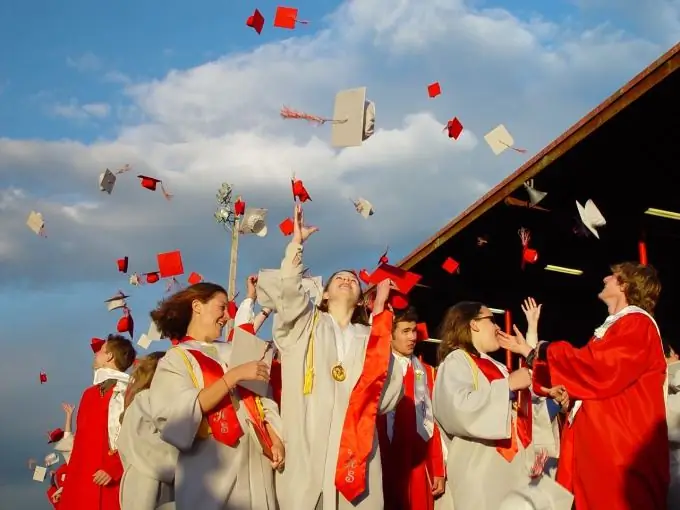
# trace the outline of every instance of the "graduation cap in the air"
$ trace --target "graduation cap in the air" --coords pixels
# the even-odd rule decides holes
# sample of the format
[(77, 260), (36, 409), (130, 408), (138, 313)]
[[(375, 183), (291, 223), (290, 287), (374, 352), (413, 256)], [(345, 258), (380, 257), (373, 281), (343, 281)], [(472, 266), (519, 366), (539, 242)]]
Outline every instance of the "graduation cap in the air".
[(170, 278), (182, 275), (184, 274), (183, 262), (180, 250), (174, 250), (176, 251), (161, 253), (157, 253), (157, 259), (160, 276), (162, 278)]
[(136, 273), (134, 273), (130, 275), (129, 280), (130, 285), (137, 286), (141, 285), (141, 283), (139, 275)]
[(463, 125), (456, 116), (448, 121), (446, 126), (443, 130), (447, 132), (449, 138), (453, 138), (455, 141), (459, 138), (463, 130)]
[(375, 104), (366, 99), (366, 86), (342, 91), (336, 94), (333, 117), (328, 118), (297, 111), (284, 106), (280, 113), (284, 119), (302, 119), (321, 125), (328, 123), (332, 124), (331, 141), (332, 145), (337, 148), (342, 148), (359, 146), (373, 135), (375, 131)]
[(43, 384), (47, 383), (48, 379), (47, 375), (45, 371), (41, 371), (39, 375), (39, 380), (41, 384)]
[(266, 237), (268, 230), (266, 223), (268, 210), (260, 208), (247, 208), (240, 223), (240, 234), (254, 234), (260, 237)]
[(160, 279), (159, 272), (157, 271), (155, 272), (144, 273), (141, 275), (145, 277), (145, 282), (149, 284), (157, 283)]
[(129, 296), (125, 294), (121, 291), (114, 295), (114, 296), (106, 300), (107, 306), (108, 311), (112, 311), (126, 306), (126, 300)]
[(47, 454), (44, 459), (44, 463), (46, 467), (49, 467), (58, 463), (60, 459), (60, 455), (55, 452), (50, 452), (52, 453)]
[(190, 285), (194, 285), (203, 281), (203, 276), (200, 274), (196, 272), (192, 272), (189, 276), (187, 280)]
[(521, 153), (525, 153), (527, 149), (522, 149), (514, 147), (514, 139), (504, 125), (500, 124), (495, 128), (483, 137), (495, 155), (499, 155), (509, 149)]
[(308, 21), (298, 20), (298, 13), (299, 9), (285, 6), (278, 6), (275, 13), (275, 17), (273, 23), (274, 27), (292, 30), (295, 28), (296, 24), (308, 24)]
[(147, 333), (141, 335), (137, 343), (140, 347), (144, 349), (148, 349), (152, 342), (161, 340), (162, 336), (155, 322), (152, 319)]
[(233, 208), (234, 216), (239, 217), (243, 216), (245, 214), (246, 208), (246, 202), (242, 200), (242, 196), (238, 196), (235, 202), (234, 203)]
[(249, 16), (246, 22), (246, 25), (252, 28), (259, 34), (261, 34), (264, 25), (265, 19), (258, 9), (255, 9), (252, 15)]
[(577, 200), (576, 204), (579, 216), (583, 224), (595, 237), (599, 239), (599, 234), (597, 229), (606, 225), (606, 220), (600, 211), (590, 198), (583, 207)]
[(302, 180), (296, 179), (294, 175), (291, 180), (292, 192), (294, 201), (300, 201), (301, 204), (307, 201), (312, 201), (312, 200), (304, 185)]
[(294, 223), (292, 219), (290, 218), (286, 218), (279, 224), (279, 228), (283, 235), (285, 236), (289, 236), (293, 234), (294, 230)]
[(394, 309), (405, 309), (408, 305), (408, 294), (421, 280), (422, 276), (382, 262), (381, 264), (371, 275), (369, 280), (371, 284), (376, 285), (387, 279), (391, 280), (397, 288), (390, 292), (389, 303)]
[(429, 97), (434, 98), (441, 94), (441, 87), (439, 83), (440, 82), (434, 82), (427, 86), (427, 88)]
[(536, 206), (540, 202), (547, 196), (547, 192), (540, 191), (535, 189), (534, 185), (534, 181), (535, 180), (531, 179), (523, 183), (523, 185), (526, 190), (529, 200), (531, 207)]
[(127, 306), (123, 308), (123, 316), (119, 320), (117, 324), (117, 331), (120, 333), (128, 333), (131, 339), (134, 337), (134, 321), (129, 308)]
[(41, 213), (35, 211), (31, 211), (27, 219), (26, 225), (37, 235), (42, 237), (46, 237), (44, 232), (45, 226), (45, 222)]
[(520, 228), (518, 232), (522, 245), (522, 259), (521, 266), (523, 270), (527, 263), (532, 264), (536, 263), (539, 256), (538, 251), (534, 249), (529, 246), (531, 235), (528, 229), (524, 228)]
[(159, 184), (161, 191), (166, 199), (170, 200), (173, 195), (167, 192), (161, 179), (143, 175), (136, 176), (141, 180), (141, 186), (146, 189), (152, 191), (156, 191)]
[(447, 273), (452, 274), (459, 272), (460, 265), (459, 262), (454, 259), (450, 257), (447, 257), (443, 263), (442, 265), (442, 269), (447, 272)]
[(356, 199), (356, 201), (352, 200), (356, 211), (362, 216), (367, 219), (375, 213), (373, 206), (369, 201), (363, 198)]
[(107, 168), (99, 177), (99, 183), (100, 191), (105, 192), (111, 194), (115, 185), (116, 181), (116, 176), (112, 171)]
[(125, 257), (118, 259), (117, 262), (118, 271), (122, 273), (127, 273), (129, 265), (129, 260), (128, 256), (125, 256)]
[(42, 483), (45, 479), (47, 474), (47, 470), (46, 467), (40, 466), (36, 466), (34, 470), (33, 476), (33, 480)]

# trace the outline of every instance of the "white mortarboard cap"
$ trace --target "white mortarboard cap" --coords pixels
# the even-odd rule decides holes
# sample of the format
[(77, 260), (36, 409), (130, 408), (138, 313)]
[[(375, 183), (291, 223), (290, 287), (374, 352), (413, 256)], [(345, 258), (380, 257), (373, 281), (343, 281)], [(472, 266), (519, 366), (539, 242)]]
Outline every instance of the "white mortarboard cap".
[(130, 275), (129, 279), (129, 283), (134, 286), (138, 286), (141, 284), (140, 279), (138, 274), (134, 273)]
[(47, 472), (46, 468), (42, 466), (36, 466), (34, 470), (33, 476), (33, 480), (39, 482), (44, 482)]
[(606, 220), (592, 200), (589, 199), (583, 207), (577, 200), (576, 204), (580, 218), (584, 225), (595, 237), (599, 239), (599, 235), (596, 229), (606, 225)]
[(537, 481), (533, 481), (524, 488), (510, 492), (505, 498), (501, 504), (499, 510), (571, 510), (573, 502), (573, 495), (551, 478), (547, 476), (541, 476)]
[(41, 213), (35, 211), (31, 211), (29, 215), (26, 223), (29, 228), (36, 234), (41, 235), (44, 228), (45, 224), (43, 217)]
[(158, 329), (156, 324), (152, 319), (147, 333), (141, 335), (137, 343), (140, 347), (144, 349), (148, 349), (152, 342), (161, 340), (162, 335)]
[(375, 212), (372, 204), (367, 200), (363, 198), (359, 198), (357, 201), (353, 201), (356, 211), (360, 214), (367, 219)]
[(544, 199), (547, 195), (547, 193), (542, 191), (537, 190), (534, 188), (533, 179), (527, 181), (523, 184), (526, 190), (529, 197), (529, 201), (532, 206), (536, 205)]
[[(263, 361), (271, 366), (273, 355), (272, 342), (268, 342), (261, 339), (240, 327), (234, 328), (234, 335), (231, 344), (231, 353), (229, 357), (229, 366), (235, 366), (254, 361)], [(269, 389), (269, 383), (266, 381), (240, 381), (239, 385), (261, 396), (267, 396)]]
[(375, 130), (375, 103), (366, 100), (366, 86), (339, 92), (336, 96), (335, 101), (331, 138), (332, 145), (339, 148), (361, 146), (363, 141), (365, 141), (373, 135)]
[(59, 454), (53, 452), (45, 456), (44, 461), (45, 465), (48, 467), (58, 463), (60, 459), (60, 458)]
[(313, 277), (304, 277), (302, 280), (302, 286), (305, 291), (309, 296), (310, 300), (316, 305), (318, 306), (322, 300), (323, 292), (323, 281), (321, 276), (315, 276)]
[(276, 269), (263, 269), (259, 271), (256, 287), (257, 295), (257, 303), (263, 308), (267, 308), (273, 312), (276, 312), (276, 300), (277, 296), (280, 292), (281, 282), (280, 270)]
[(256, 208), (247, 208), (244, 213), (242, 220), (241, 218), (240, 229), (241, 233), (246, 234), (254, 234), (260, 237), (263, 237), (267, 235), (267, 227), (266, 222), (268, 209)]
[(99, 183), (100, 191), (110, 194), (112, 193), (116, 180), (116, 176), (108, 168), (99, 176)]
[(126, 301), (124, 300), (130, 296), (121, 293), (123, 292), (118, 292), (118, 293), (104, 302), (107, 303), (107, 307), (108, 311), (112, 311), (126, 306)]
[(506, 150), (513, 147), (514, 143), (514, 139), (502, 123), (484, 136), (485, 140), (496, 156), (502, 153)]

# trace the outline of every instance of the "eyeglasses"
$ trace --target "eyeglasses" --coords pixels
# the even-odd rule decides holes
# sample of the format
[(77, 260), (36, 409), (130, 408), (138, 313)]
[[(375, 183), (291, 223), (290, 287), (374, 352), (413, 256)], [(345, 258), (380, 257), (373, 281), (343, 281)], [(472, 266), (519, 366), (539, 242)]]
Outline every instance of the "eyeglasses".
[(492, 315), (488, 315), (490, 316), (485, 316), (477, 317), (473, 320), (485, 320), (485, 319), (489, 320), (493, 323), (495, 323), (495, 317)]

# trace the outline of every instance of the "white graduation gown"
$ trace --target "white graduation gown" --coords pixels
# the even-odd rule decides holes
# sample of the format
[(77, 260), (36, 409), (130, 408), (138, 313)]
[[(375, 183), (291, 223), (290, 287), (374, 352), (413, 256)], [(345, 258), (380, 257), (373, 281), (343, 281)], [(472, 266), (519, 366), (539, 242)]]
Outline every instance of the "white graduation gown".
[[(228, 360), (231, 344), (210, 345), (195, 341), (189, 341), (169, 350), (159, 363), (150, 388), (151, 417), (163, 440), (177, 448), (179, 453), (175, 476), (175, 501), (177, 510), (275, 510), (276, 503), (273, 485), (273, 470), (268, 459), (264, 456), (256, 435), (249, 424), (245, 406), (237, 406), (237, 415), (244, 433), (236, 447), (229, 447), (211, 438), (197, 440), (196, 435), (203, 416), (198, 400), (199, 389), (195, 386), (179, 349), (197, 349), (217, 361)], [(281, 435), (277, 404), (267, 398), (261, 398), (266, 421)], [(190, 353), (188, 357), (200, 388), (204, 386), (200, 367)]]
[[(668, 509), (680, 508), (680, 370), (677, 371), (673, 370), (673, 375), (669, 381), (669, 393), (667, 401), (667, 415), (668, 431), (670, 446), (670, 482), (668, 504)], [(669, 366), (669, 372), (672, 368), (677, 369), (678, 367)], [(673, 364), (680, 364), (680, 361)]]
[[(518, 440), (519, 451), (511, 463), (507, 461), (497, 451), (492, 441), (511, 438), (511, 420), (514, 414), (509, 398), (510, 392), (507, 378), (490, 382), (475, 365), (477, 384), (476, 388), (471, 364), (463, 350), (455, 350), (439, 365), (433, 395), (433, 404), (435, 418), (448, 439), (447, 468), (448, 486), (455, 510), (497, 510), (509, 491), (527, 486), (530, 480), (529, 472), (534, 460), (534, 451), (531, 445), (526, 451)], [(505, 367), (495, 362), (503, 372), (507, 373)]]
[(175, 469), (177, 464), (178, 452), (176, 448), (162, 440), (151, 418), (150, 399), (149, 390), (142, 390), (135, 397), (125, 412), (117, 444), (118, 449), (124, 469), (124, 474), (120, 484), (120, 498), (121, 510), (155, 510), (158, 506), (174, 499), (173, 488)]
[[(277, 473), (276, 488), (280, 510), (334, 510), (339, 509), (380, 510), (384, 508), (381, 461), (376, 430), (367, 470), (367, 495), (354, 507), (335, 488), (335, 475), (341, 436), (351, 393), (362, 372), (370, 327), (352, 324), (353, 339), (345, 343), (343, 338), (338, 338), (333, 318), (328, 314), (319, 312), (314, 330), (313, 358), (314, 366), (313, 390), (308, 396), (303, 393), (306, 358), (313, 326), (314, 306), (302, 285), (301, 245), (289, 243), (277, 278), (259, 278), (258, 293), (262, 292), (274, 301), (273, 339), (280, 352), (282, 373), (282, 391), (281, 416), (283, 421), (287, 456), (284, 473)], [(403, 375), (401, 370), (393, 370), (394, 360), (390, 354), (388, 375), (377, 412), (384, 414), (394, 409), (403, 393)], [(340, 360), (347, 374), (344, 382), (336, 382), (331, 375), (331, 369)], [(337, 359), (343, 349), (342, 360)]]
[(55, 451), (57, 451), (61, 453), (66, 463), (70, 462), (70, 457), (73, 449), (74, 439), (75, 437), (73, 433), (69, 431), (70, 432), (65, 432), (63, 437), (59, 441), (55, 442), (53, 447)]

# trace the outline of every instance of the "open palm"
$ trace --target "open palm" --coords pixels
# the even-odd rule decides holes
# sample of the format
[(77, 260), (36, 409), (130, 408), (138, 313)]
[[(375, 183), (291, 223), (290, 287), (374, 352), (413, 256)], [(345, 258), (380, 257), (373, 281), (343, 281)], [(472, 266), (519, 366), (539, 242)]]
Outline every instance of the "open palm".
[(304, 223), (304, 217), (301, 205), (297, 204), (296, 203), (294, 213), (294, 223), (293, 242), (300, 244), (303, 244), (311, 235), (319, 230), (318, 227), (310, 226), (306, 226)]
[(542, 305), (536, 303), (535, 299), (530, 297), (524, 300), (524, 302), (522, 305), (522, 309), (527, 319), (528, 324), (533, 325), (537, 324), (539, 320), (541, 312)]

